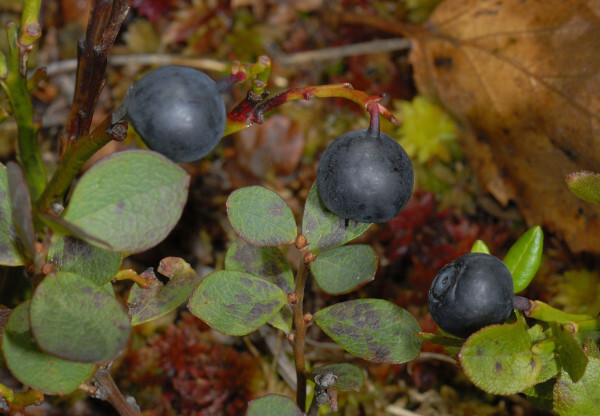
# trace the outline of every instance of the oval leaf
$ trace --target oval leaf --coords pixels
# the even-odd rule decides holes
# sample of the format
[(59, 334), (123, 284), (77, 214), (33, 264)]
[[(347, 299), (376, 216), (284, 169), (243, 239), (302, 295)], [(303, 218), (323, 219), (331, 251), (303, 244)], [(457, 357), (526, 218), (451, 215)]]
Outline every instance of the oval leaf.
[(28, 258), (33, 258), (35, 251), (34, 244), (35, 238), (35, 234), (32, 216), (32, 208), (30, 191), (22, 168), (18, 163), (9, 161), (6, 169), (8, 181), (8, 186), (10, 197), (10, 203), (12, 207), (12, 219), (15, 231), (21, 243), (23, 243), (25, 253)]
[(205, 276), (192, 295), (188, 303), (188, 308), (192, 314), (206, 322), (211, 327), (223, 333), (230, 335), (245, 335), (257, 329), (268, 321), (287, 302), (287, 296), (279, 287), (259, 277), (246, 273), (234, 271), (218, 271)]
[(180, 258), (172, 257), (162, 259), (158, 268), (158, 272), (169, 278), (168, 284), (164, 285), (155, 277), (147, 288), (143, 288), (138, 285), (134, 285), (129, 293), (128, 302), (129, 314), (132, 320), (132, 325), (137, 325), (155, 319), (168, 313), (184, 303), (189, 297), (193, 290), (201, 280), (190, 265)]
[(46, 277), (37, 287), (32, 298), (30, 312), (30, 320), (32, 332), (40, 348), (48, 353), (68, 360), (86, 362), (104, 362), (112, 360), (125, 348), (131, 332), (131, 326), (129, 318), (118, 301), (101, 287), (82, 276), (66, 272), (60, 272)]
[(11, 201), (9, 197), (8, 177), (6, 169), (4, 165), (0, 164), (0, 264), (8, 266), (18, 266), (24, 264), (24, 258), (21, 251), (21, 247), (13, 222), (13, 215)]
[(493, 325), (484, 328), (470, 336), (463, 346), (459, 354), (459, 360), (468, 378), (478, 387), (487, 392), (497, 394), (511, 394), (520, 392), (536, 384), (542, 367), (540, 359), (531, 352), (532, 347), (530, 338), (523, 320), (520, 320), (513, 324)]
[(56, 271), (60, 271), (76, 273), (89, 279), (98, 285), (101, 286), (109, 282), (119, 270), (122, 259), (122, 254), (109, 251), (90, 245), (84, 241), (70, 236), (62, 236), (50, 246), (47, 257), (47, 261), (54, 266)]
[[(189, 182), (189, 175), (182, 169), (158, 153), (142, 150), (133, 150), (115, 153), (99, 161), (85, 173), (76, 187), (64, 214), (64, 219), (86, 232), (110, 245), (111, 250), (124, 253), (135, 253), (151, 248), (163, 240), (175, 226), (179, 219), (186, 201)], [(90, 244), (98, 245), (97, 240), (89, 240)]]
[(489, 249), (485, 243), (481, 240), (476, 240), (471, 249), (471, 253), (478, 253), (491, 254)]
[(416, 336), (420, 329), (416, 319), (407, 311), (388, 301), (377, 299), (361, 299), (336, 304), (319, 311), (313, 317), (315, 321), (323, 331), (350, 353), (366, 360), (383, 363), (402, 363), (413, 359), (419, 354), (422, 340)]
[(313, 184), (306, 199), (305, 208), (302, 223), (302, 231), (308, 242), (310, 251), (317, 255), (327, 250), (344, 244), (356, 238), (368, 230), (372, 224), (348, 220), (338, 216), (325, 208), (318, 195), (315, 184)]
[(289, 397), (279, 395), (271, 394), (249, 402), (248, 408), (246, 416), (303, 416), (304, 414)]
[(591, 358), (582, 377), (578, 382), (574, 382), (566, 371), (562, 371), (557, 381), (554, 386), (554, 409), (560, 416), (583, 416), (596, 415), (600, 414), (600, 360), (596, 358)]
[(373, 280), (377, 267), (377, 258), (372, 247), (368, 245), (349, 245), (328, 250), (318, 256), (310, 265), (310, 269), (317, 283), (322, 290), (329, 294), (340, 294), (347, 293)]
[(274, 246), (294, 243), (297, 233), (297, 226), (292, 211), (284, 200), (276, 193), (266, 188), (258, 186), (251, 186), (239, 189), (230, 194), (226, 204), (229, 221), (237, 233), (245, 240), (253, 244), (261, 246)]
[(583, 200), (591, 203), (600, 204), (600, 174), (598, 173), (587, 171), (581, 171), (577, 172), (573, 172), (566, 177), (566, 182), (569, 189), (574, 195)]
[(540, 265), (543, 248), (543, 232), (540, 226), (536, 226), (531, 228), (517, 240), (513, 246), (509, 250), (503, 261), (505, 263), (512, 275), (514, 284), (514, 293), (518, 293), (527, 287), (535, 275)]
[(365, 377), (363, 372), (360, 368), (348, 363), (337, 363), (339, 364), (334, 364), (322, 366), (315, 369), (311, 372), (311, 377), (314, 381), (315, 376), (322, 375), (330, 373), (335, 375), (337, 377), (337, 381), (332, 387), (338, 390), (345, 391), (359, 392), (365, 381)]
[(572, 333), (570, 332), (557, 322), (550, 322), (550, 328), (559, 347), (557, 359), (560, 365), (569, 375), (570, 380), (574, 382), (578, 382), (586, 370), (588, 363), (588, 358), (578, 341), (574, 337)]
[[(230, 247), (227, 252), (225, 260), (225, 270), (245, 272), (258, 276), (278, 286), (287, 294), (293, 292), (294, 282), (293, 273), (289, 264), (282, 252), (276, 247), (261, 247), (253, 245), (241, 239), (237, 239)], [(270, 319), (268, 323), (288, 334), (292, 331), (292, 313), (290, 305), (286, 305)]]
[(2, 349), (5, 359), (5, 363), (13, 375), (21, 382), (35, 389), (47, 394), (58, 394), (62, 395), (70, 393), (77, 389), (81, 383), (91, 378), (95, 370), (95, 364), (76, 363), (64, 360), (49, 355), (39, 350), (30, 331), (29, 324), (29, 316), (30, 302), (27, 301), (16, 307), (12, 312), (5, 327), (2, 338)]

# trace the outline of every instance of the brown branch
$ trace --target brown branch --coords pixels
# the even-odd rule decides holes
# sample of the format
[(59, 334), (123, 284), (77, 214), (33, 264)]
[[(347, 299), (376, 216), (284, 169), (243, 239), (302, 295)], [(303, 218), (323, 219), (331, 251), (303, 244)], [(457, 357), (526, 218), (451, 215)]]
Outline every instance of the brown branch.
[(108, 401), (121, 416), (139, 416), (140, 414), (139, 409), (135, 403), (136, 402), (131, 402), (125, 398), (111, 376), (109, 367), (103, 367), (96, 372), (92, 380), (97, 390), (95, 391), (91, 392), (93, 397)]
[(305, 357), (304, 353), (307, 328), (312, 318), (312, 315), (304, 313), (303, 309), (304, 293), (309, 271), (308, 265), (314, 260), (315, 256), (308, 250), (306, 238), (303, 235), (297, 236), (296, 245), (303, 257), (300, 262), (295, 281), (295, 288), (293, 294), (292, 310), (293, 320), (293, 327), (294, 331), (290, 337), (295, 363), (297, 380), (296, 393), (296, 402), (301, 411), (304, 412), (306, 408), (306, 384), (307, 380), (306, 375)]
[(104, 76), (109, 51), (113, 44), (124, 20), (129, 11), (128, 0), (95, 0), (92, 6), (85, 39), (78, 43), (78, 64), (74, 100), (65, 135), (63, 144), (63, 150), (69, 141), (76, 140), (89, 132), (92, 120), (93, 112), (104, 85)]

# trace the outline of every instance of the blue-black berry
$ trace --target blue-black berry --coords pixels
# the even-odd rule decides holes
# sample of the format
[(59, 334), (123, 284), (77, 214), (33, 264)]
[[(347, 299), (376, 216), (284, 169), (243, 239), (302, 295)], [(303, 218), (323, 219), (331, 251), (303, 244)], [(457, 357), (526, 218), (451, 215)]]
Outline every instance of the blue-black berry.
[(188, 162), (200, 159), (213, 150), (220, 140), (225, 129), (226, 111), (222, 97), (214, 81), (206, 74), (196, 69), (180, 66), (165, 66), (150, 71), (134, 84), (129, 94), (126, 104), (127, 118), (149, 148), (160, 153), (177, 162)]
[(433, 281), (429, 291), (428, 302), (429, 309), (434, 320), (441, 329), (453, 335), (464, 338), (487, 325), (504, 323), (510, 315), (513, 308), (513, 279), (508, 269), (501, 260), (491, 255), (482, 253), (471, 253), (462, 256), (443, 267)]
[(361, 222), (381, 223), (388, 221), (397, 216), (407, 203), (412, 193), (414, 181), (414, 174), (410, 159), (403, 148), (392, 138), (384, 133), (367, 130), (356, 130), (344, 134), (333, 141), (325, 150), (318, 165), (316, 184), (318, 193), (325, 207), (340, 217)]

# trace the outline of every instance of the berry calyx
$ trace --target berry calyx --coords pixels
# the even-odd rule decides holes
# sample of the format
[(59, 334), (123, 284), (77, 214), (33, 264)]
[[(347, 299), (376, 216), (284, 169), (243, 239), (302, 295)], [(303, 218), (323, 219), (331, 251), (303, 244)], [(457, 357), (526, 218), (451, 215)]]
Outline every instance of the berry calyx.
[(225, 129), (226, 115), (225, 105), (215, 82), (206, 74), (196, 69), (180, 66), (165, 66), (150, 71), (132, 86), (127, 98), (126, 106), (127, 118), (149, 148), (160, 153), (177, 162), (189, 162), (200, 159), (213, 150), (220, 140)]
[(383, 223), (397, 216), (407, 203), (412, 193), (414, 181), (413, 167), (405, 150), (392, 138), (378, 129), (372, 129), (351, 131), (337, 138), (326, 148), (319, 163), (316, 182), (318, 194), (326, 208), (341, 217), (361, 222)]
[(441, 269), (433, 281), (428, 294), (428, 304), (431, 315), (440, 328), (451, 334), (465, 339), (474, 332), (488, 325), (504, 323), (510, 315), (513, 308), (513, 280), (509, 270), (501, 260), (491, 255), (482, 253), (469, 253), (458, 258), (448, 264)]

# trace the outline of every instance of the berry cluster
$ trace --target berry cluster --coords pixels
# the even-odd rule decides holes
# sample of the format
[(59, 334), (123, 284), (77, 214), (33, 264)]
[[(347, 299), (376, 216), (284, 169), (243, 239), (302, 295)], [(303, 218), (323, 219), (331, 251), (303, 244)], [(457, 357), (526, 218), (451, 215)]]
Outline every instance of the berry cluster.
[[(406, 205), (413, 191), (414, 175), (410, 158), (397, 141), (379, 130), (378, 120), (372, 120), (371, 128), (348, 132), (335, 139), (325, 150), (318, 165), (316, 183), (318, 193), (325, 207), (342, 218), (359, 222), (376, 223), (386, 222), (397, 216)], [(188, 67), (168, 66), (150, 71), (131, 87), (126, 103), (127, 118), (149, 147), (175, 161), (186, 162), (197, 160), (209, 153), (219, 142), (224, 132), (227, 115), (221, 92), (215, 82), (203, 72)], [(510, 272), (500, 260), (488, 254), (472, 253), (461, 257), (442, 268), (429, 289), (429, 309), (436, 322), (444, 331), (463, 338), (487, 325), (505, 322), (512, 310), (513, 282)]]

